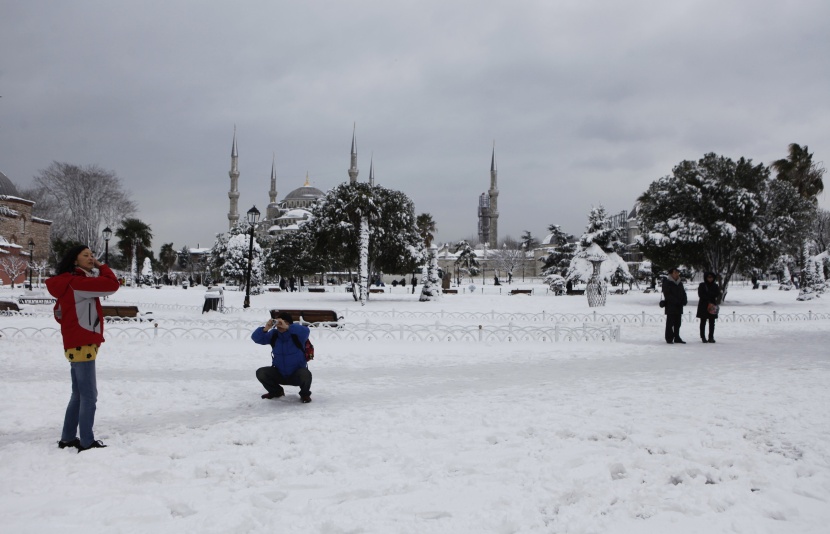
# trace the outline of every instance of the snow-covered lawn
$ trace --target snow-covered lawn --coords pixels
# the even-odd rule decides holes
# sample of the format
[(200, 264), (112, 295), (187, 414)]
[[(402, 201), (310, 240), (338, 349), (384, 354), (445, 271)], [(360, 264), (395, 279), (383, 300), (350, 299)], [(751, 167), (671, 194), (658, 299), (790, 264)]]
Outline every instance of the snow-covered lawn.
[[(254, 370), (269, 363), (268, 348), (243, 340), (111, 338), (103, 347), (98, 362), (99, 399), (95, 433), (109, 448), (80, 453), (55, 447), (70, 391), (69, 372), (58, 339), (0, 339), (0, 362), (4, 371), (0, 422), (0, 533), (140, 532), (477, 533), (828, 533), (830, 521), (830, 319), (772, 323), (718, 322), (714, 345), (700, 343), (696, 323), (684, 322), (681, 332), (688, 345), (665, 345), (661, 324), (623, 325), (621, 342), (485, 343), (315, 340), (313, 403), (300, 404), (294, 387), (280, 400), (263, 401)], [(136, 303), (142, 311), (152, 308), (157, 321), (265, 319), (268, 307), (360, 309), (347, 293), (269, 293), (252, 297), (253, 311), (201, 315), (204, 288), (122, 289), (109, 302)], [(417, 293), (373, 295), (365, 310), (436, 312), (518, 312), (589, 313), (586, 298), (542, 296), (448, 295), (435, 302), (419, 303)], [(830, 313), (830, 295), (810, 302), (795, 302), (796, 293), (732, 286), (723, 314)], [(636, 292), (610, 296), (602, 314), (659, 313), (659, 295)], [(0, 317), (0, 334), (10, 325), (54, 329), (52, 319)], [(225, 304), (241, 308), (243, 292), (225, 291)], [(4, 287), (0, 299), (21, 294)], [(687, 289), (693, 306), (697, 301), (692, 283)], [(28, 310), (48, 311), (49, 306), (26, 306)]]

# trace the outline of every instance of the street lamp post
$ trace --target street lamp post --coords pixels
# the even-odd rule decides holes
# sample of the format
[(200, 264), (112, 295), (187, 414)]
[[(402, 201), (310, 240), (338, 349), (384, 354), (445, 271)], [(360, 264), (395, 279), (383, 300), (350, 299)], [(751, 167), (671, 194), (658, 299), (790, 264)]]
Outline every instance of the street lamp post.
[(250, 225), (250, 237), (249, 246), (248, 263), (246, 277), (246, 291), (243, 308), (250, 308), (250, 284), (252, 264), (253, 243), (255, 230), (255, 226), (259, 219), (260, 213), (254, 205), (247, 213), (247, 220)]
[(522, 243), (522, 281), (525, 282), (525, 266), (527, 258), (526, 253), (527, 243)]
[(33, 252), (35, 245), (34, 241), (31, 238), (28, 243), (29, 253), (29, 290), (33, 289), (32, 281), (33, 265)]
[(105, 259), (104, 263), (108, 265), (108, 243), (112, 235), (112, 231), (108, 226), (103, 230), (102, 234), (105, 241)]

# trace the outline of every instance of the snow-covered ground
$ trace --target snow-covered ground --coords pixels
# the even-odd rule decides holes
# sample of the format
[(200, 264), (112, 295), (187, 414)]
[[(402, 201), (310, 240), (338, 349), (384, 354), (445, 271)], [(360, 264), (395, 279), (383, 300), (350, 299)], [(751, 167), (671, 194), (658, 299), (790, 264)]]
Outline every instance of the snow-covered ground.
[[(622, 324), (620, 342), (428, 342), (315, 340), (313, 403), (301, 404), (294, 387), (280, 400), (263, 401), (254, 370), (269, 363), (268, 348), (243, 339), (143, 339), (139, 336), (110, 338), (99, 355), (96, 434), (109, 448), (80, 453), (55, 447), (70, 391), (69, 370), (57, 337), (22, 339), (10, 334), (12, 327), (43, 333), (57, 326), (49, 317), (0, 317), (0, 362), (4, 371), (0, 420), (0, 533), (150, 532), (468, 533), (827, 533), (830, 529), (830, 319), (769, 322), (770, 314), (830, 313), (830, 297), (797, 303), (795, 292), (732, 287), (722, 313), (758, 318), (758, 322), (718, 322), (715, 345), (700, 343), (696, 324), (684, 323), (681, 332), (688, 345), (666, 345), (660, 323)], [(151, 309), (158, 322), (207, 319), (216, 323), (267, 318), (266, 308), (334, 308), (347, 316), (361, 307), (346, 293), (269, 293), (252, 297), (252, 311), (201, 315), (204, 288), (127, 289), (119, 291), (109, 302), (137, 303), (143, 311)], [(549, 297), (541, 295), (460, 294), (421, 304), (408, 292), (374, 295), (364, 310), (380, 314), (359, 321), (389, 322), (383, 311), (436, 313), (410, 320), (435, 324), (441, 312), (535, 312), (583, 314), (589, 311), (585, 297)], [(659, 313), (658, 295), (636, 292), (609, 296), (603, 314)], [(241, 308), (243, 293), (225, 291), (226, 305)], [(19, 295), (21, 291), (2, 288), (0, 299)], [(49, 311), (49, 306), (26, 306), (27, 310)], [(690, 285), (690, 302), (698, 302)]]

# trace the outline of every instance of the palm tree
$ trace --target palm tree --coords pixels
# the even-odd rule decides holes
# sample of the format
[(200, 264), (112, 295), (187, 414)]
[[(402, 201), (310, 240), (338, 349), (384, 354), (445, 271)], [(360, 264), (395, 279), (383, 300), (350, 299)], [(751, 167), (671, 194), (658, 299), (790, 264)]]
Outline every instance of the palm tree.
[[(121, 226), (116, 230), (115, 234), (119, 239), (117, 245), (123, 257), (130, 259), (130, 265), (134, 266), (138, 264), (139, 251), (142, 255), (147, 256), (151, 243), (153, 237), (150, 226), (139, 220), (134, 218), (126, 218), (121, 222)], [(136, 273), (132, 273), (134, 277)]]
[(423, 213), (416, 217), (416, 227), (423, 240), (428, 251), (434, 238), (434, 233), (437, 231), (436, 224), (430, 213)]
[(825, 169), (819, 164), (812, 161), (813, 154), (809, 153), (807, 145), (802, 147), (795, 143), (791, 143), (788, 148), (788, 158), (774, 161), (771, 166), (777, 173), (776, 179), (788, 182), (796, 188), (802, 197), (817, 203), (817, 195), (823, 191), (824, 187), (822, 179)]

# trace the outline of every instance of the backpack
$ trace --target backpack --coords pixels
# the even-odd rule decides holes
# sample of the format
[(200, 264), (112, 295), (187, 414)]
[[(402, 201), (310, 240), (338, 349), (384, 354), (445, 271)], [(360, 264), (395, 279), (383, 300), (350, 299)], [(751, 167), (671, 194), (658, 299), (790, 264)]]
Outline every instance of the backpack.
[[(314, 347), (310, 340), (311, 339), (307, 339), (304, 347), (301, 343), (298, 336), (295, 334), (291, 334), (292, 339), (297, 348), (301, 350), (304, 354), (307, 362), (314, 359)], [(277, 333), (275, 329), (275, 335), (272, 335), (270, 343), (273, 348), (276, 341)]]

